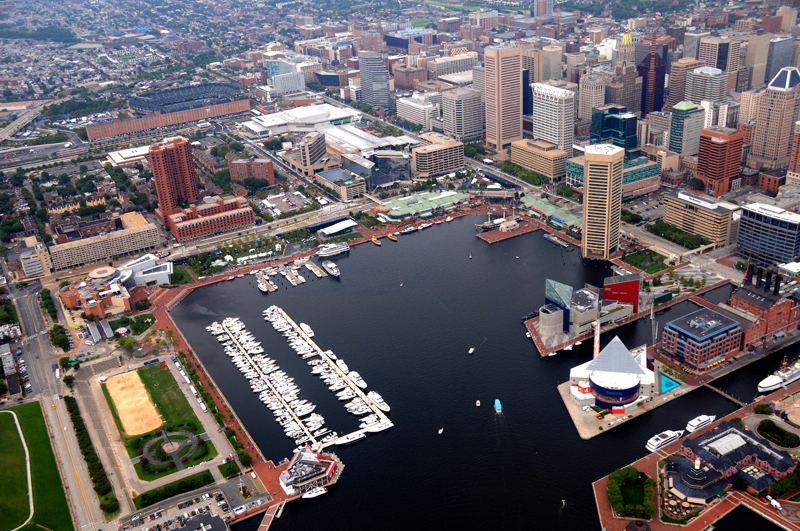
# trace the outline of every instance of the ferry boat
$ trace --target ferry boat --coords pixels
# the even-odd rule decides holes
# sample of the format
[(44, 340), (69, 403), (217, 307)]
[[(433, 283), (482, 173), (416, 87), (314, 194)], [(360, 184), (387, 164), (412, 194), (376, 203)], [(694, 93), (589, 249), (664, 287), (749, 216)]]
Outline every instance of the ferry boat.
[(502, 408), (501, 403), (499, 399), (495, 399), (495, 409), (497, 413), (501, 413), (502, 412)]
[(329, 260), (327, 260), (322, 263), (322, 266), (328, 274), (338, 278), (340, 275), (340, 271), (336, 264)]
[(336, 444), (340, 446), (351, 444), (364, 439), (367, 436), (363, 433), (355, 432), (342, 437), (338, 440)]
[(302, 331), (310, 338), (310, 337), (314, 337), (314, 333), (312, 329), (309, 325), (306, 324), (301, 322), (299, 325)]
[(348, 377), (359, 387), (363, 389), (367, 387), (367, 385), (365, 381), (361, 377), (359, 373), (355, 371), (352, 371), (348, 373)]
[(409, 234), (414, 232), (418, 230), (418, 228), (414, 226), (410, 226), (404, 229), (399, 232), (401, 234)]
[(394, 234), (390, 233), (387, 236), (388, 239), (392, 241), (397, 242), (398, 240), (396, 236)]
[(784, 358), (780, 369), (771, 375), (759, 382), (758, 387), (758, 392), (763, 393), (773, 391), (778, 389), (783, 386), (786, 386), (800, 379), (800, 361), (796, 361), (793, 365), (789, 366)]
[(676, 441), (682, 437), (684, 432), (682, 431), (677, 431), (667, 430), (656, 435), (649, 439), (646, 445), (646, 449), (651, 452), (655, 452), (664, 447)]
[(269, 291), (268, 285), (262, 282), (259, 282), (258, 285), (257, 284), (259, 290), (264, 293), (268, 293)]
[(327, 489), (323, 487), (315, 487), (304, 494), (303, 494), (302, 498), (309, 499), (317, 497), (327, 493)]
[(382, 245), (380, 241), (375, 237), (373, 236), (371, 239), (372, 243), (373, 243), (378, 246), (380, 246)]
[(709, 425), (715, 421), (715, 416), (701, 415), (689, 421), (686, 427), (686, 431), (692, 433), (704, 427)]
[(333, 256), (350, 251), (350, 246), (346, 243), (338, 243), (334, 244), (325, 244), (320, 247), (317, 253), (317, 257), (328, 257)]

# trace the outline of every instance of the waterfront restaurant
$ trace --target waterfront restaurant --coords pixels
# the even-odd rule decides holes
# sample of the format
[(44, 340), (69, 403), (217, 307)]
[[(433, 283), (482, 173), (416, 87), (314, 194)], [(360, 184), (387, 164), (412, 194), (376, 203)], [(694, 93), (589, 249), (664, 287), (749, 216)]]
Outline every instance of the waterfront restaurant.
[(327, 454), (318, 454), (307, 446), (295, 453), (286, 470), (280, 472), (279, 482), (286, 495), (292, 495), (303, 492), (322, 485), (332, 479), (338, 465), (338, 461)]
[(470, 194), (448, 191), (438, 193), (425, 192), (413, 194), (407, 197), (398, 198), (384, 203), (375, 208), (376, 216), (379, 220), (392, 224), (397, 224), (407, 221), (434, 216), (436, 214), (441, 214), (454, 209), (466, 203), (470, 198)]

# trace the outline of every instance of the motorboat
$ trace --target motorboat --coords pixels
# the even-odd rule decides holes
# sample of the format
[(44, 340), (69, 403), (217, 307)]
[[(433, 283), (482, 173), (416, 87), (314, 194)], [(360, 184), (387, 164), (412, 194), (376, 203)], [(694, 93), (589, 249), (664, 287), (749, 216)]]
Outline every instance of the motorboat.
[(392, 241), (397, 242), (398, 240), (396, 236), (394, 234), (390, 233), (388, 235), (387, 233), (387, 238)]
[(364, 390), (367, 386), (366, 382), (361, 377), (359, 373), (355, 371), (350, 371), (347, 376), (360, 388)]
[(502, 408), (501, 403), (499, 399), (495, 399), (495, 409), (496, 413), (502, 413)]
[(414, 226), (410, 226), (406, 228), (400, 231), (399, 230), (399, 234), (409, 234), (414, 232), (418, 230), (418, 228)]
[(309, 499), (317, 497), (327, 493), (327, 489), (323, 487), (315, 487), (302, 495), (302, 498)]
[(322, 262), (322, 266), (328, 274), (337, 278), (340, 276), (340, 271), (336, 264), (329, 260), (325, 260), (327, 261)]
[(444, 220), (448, 223), (452, 221), (454, 219), (450, 216), (449, 216)]
[(347, 374), (349, 373), (349, 369), (344, 360), (340, 359), (339, 358), (336, 362), (337, 366), (343, 373)]
[(299, 325), (302, 331), (310, 338), (310, 337), (314, 337), (314, 333), (312, 329), (309, 325), (306, 324), (301, 322)]
[(341, 438), (335, 443), (340, 446), (351, 444), (366, 438), (366, 434), (358, 432), (354, 432)]
[(382, 245), (380, 241), (374, 236), (371, 239), (372, 243), (373, 243), (378, 246), (380, 246)]
[(393, 426), (392, 422), (388, 420), (384, 420), (367, 428), (367, 431), (374, 433), (382, 431), (387, 429)]
[(650, 438), (646, 444), (646, 449), (651, 452), (655, 452), (664, 447), (680, 439), (683, 435), (684, 431), (677, 431), (667, 430)]
[(687, 422), (686, 431), (692, 433), (704, 427), (709, 425), (715, 421), (716, 417), (715, 416), (701, 415)]

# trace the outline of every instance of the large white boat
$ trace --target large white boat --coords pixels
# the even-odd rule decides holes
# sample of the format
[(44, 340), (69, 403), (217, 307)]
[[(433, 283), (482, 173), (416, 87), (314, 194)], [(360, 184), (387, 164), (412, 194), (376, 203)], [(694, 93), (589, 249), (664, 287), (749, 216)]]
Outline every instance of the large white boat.
[(384, 401), (380, 394), (374, 391), (370, 391), (367, 395), (369, 399), (373, 401), (381, 410), (385, 412), (389, 412), (390, 408), (388, 404)]
[(268, 285), (262, 282), (259, 282), (258, 285), (257, 284), (259, 290), (264, 293), (268, 293), (269, 291)]
[(388, 420), (383, 420), (378, 423), (371, 426), (367, 428), (367, 432), (368, 431), (372, 433), (376, 433), (387, 429), (392, 427), (393, 423)]
[(350, 251), (350, 247), (347, 243), (341, 242), (343, 243), (329, 244), (325, 244), (320, 247), (317, 253), (317, 256), (322, 257), (328, 257), (333, 256)]
[(792, 383), (800, 378), (800, 360), (789, 366), (785, 358), (780, 369), (758, 383), (758, 392), (763, 393), (773, 391)]
[(316, 487), (303, 494), (302, 498), (309, 499), (317, 497), (327, 493), (327, 489), (323, 487)]
[(701, 415), (689, 421), (686, 427), (686, 431), (692, 433), (704, 427), (709, 425), (715, 421), (716, 417), (715, 416)]
[(336, 444), (341, 446), (353, 443), (366, 438), (366, 434), (359, 432), (354, 432), (352, 433), (340, 438), (336, 443)]
[(306, 324), (301, 322), (299, 325), (303, 332), (310, 338), (310, 337), (314, 337), (314, 333), (310, 326)]
[(367, 385), (365, 381), (361, 377), (359, 373), (355, 371), (352, 371), (348, 373), (348, 377), (359, 387), (363, 389), (367, 387)]
[(649, 439), (645, 448), (651, 452), (654, 452), (676, 441), (682, 437), (684, 432), (682, 431), (677, 431), (667, 430), (656, 435)]
[(338, 278), (340, 275), (340, 271), (336, 264), (329, 260), (327, 260), (322, 263), (322, 267), (324, 268), (326, 272), (333, 276)]

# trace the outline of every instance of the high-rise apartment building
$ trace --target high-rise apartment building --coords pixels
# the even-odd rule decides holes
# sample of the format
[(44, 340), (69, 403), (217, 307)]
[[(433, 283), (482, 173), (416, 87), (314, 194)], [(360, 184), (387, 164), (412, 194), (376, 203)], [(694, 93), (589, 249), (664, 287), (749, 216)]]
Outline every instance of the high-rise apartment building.
[(603, 106), (605, 102), (605, 82), (602, 76), (595, 74), (589, 74), (581, 77), (579, 85), (579, 107), (578, 118), (584, 120), (592, 120), (592, 109)]
[(625, 107), (631, 112), (641, 117), (642, 79), (638, 74), (635, 65), (630, 65), (618, 65), (615, 70), (615, 75), (608, 79), (606, 85), (606, 96), (605, 101), (607, 104), (614, 103)]
[(651, 42), (649, 55), (644, 58), (637, 67), (638, 73), (642, 80), (642, 85), (641, 116), (645, 116), (650, 112), (662, 110), (664, 98), (664, 91), (666, 71), (666, 64), (663, 59), (656, 51), (656, 42), (654, 38)]
[(481, 99), (481, 94), (477, 90), (466, 88), (459, 88), (442, 93), (443, 131), (457, 140), (464, 142), (474, 140), (481, 140), (484, 132), (485, 106)]
[(706, 194), (715, 197), (719, 197), (730, 191), (730, 184), (733, 179), (737, 178), (740, 172), (744, 136), (742, 132), (734, 129), (723, 127), (711, 127), (703, 130), (700, 137), (697, 171), (697, 178), (703, 181)]
[(504, 149), (513, 141), (522, 139), (522, 69), (522, 49), (517, 46), (505, 44), (485, 47), (484, 55), (486, 106), (486, 142), (498, 151)]
[(766, 79), (773, 79), (782, 68), (792, 64), (794, 45), (795, 39), (790, 36), (777, 36), (770, 39), (768, 51), (768, 55), (766, 67)]
[(766, 77), (766, 71), (770, 45), (772, 34), (759, 30), (749, 35), (746, 58), (746, 65), (752, 66), (750, 85), (751, 88), (762, 88), (767, 80), (772, 79)]
[(725, 102), (727, 98), (728, 76), (722, 70), (711, 67), (700, 67), (686, 73), (686, 84), (684, 101), (691, 101), (696, 104), (706, 101), (721, 103)]
[(719, 69), (726, 73), (739, 71), (740, 63), (740, 42), (724, 35), (719, 37), (705, 37), (700, 40), (698, 59), (708, 66)]
[(769, 169), (784, 168), (788, 166), (790, 160), (793, 125), (797, 119), (799, 102), (798, 95), (800, 88), (800, 71), (793, 67), (785, 67), (771, 80), (766, 90), (761, 94), (748, 164), (752, 168), (765, 167)]
[(360, 76), (361, 77), (362, 101), (374, 107), (384, 108), (388, 108), (390, 103), (389, 92), (389, 72), (380, 53), (373, 51), (364, 50), (358, 52)]
[(637, 118), (624, 107), (612, 104), (593, 109), (590, 139), (591, 144), (612, 144), (624, 150), (626, 159), (636, 159), (639, 155), (637, 128)]
[(272, 160), (251, 157), (248, 159), (238, 159), (229, 161), (229, 166), (230, 177), (232, 181), (244, 182), (247, 179), (251, 178), (269, 182), (270, 186), (275, 184), (274, 170)]
[(671, 119), (669, 150), (685, 156), (697, 155), (699, 151), (700, 136), (702, 132), (704, 124), (705, 114), (701, 107), (689, 101), (685, 101), (679, 103), (673, 107)]
[(199, 199), (198, 180), (193, 160), (191, 144), (187, 138), (178, 137), (150, 146), (148, 154), (153, 174), (159, 205), (156, 214), (163, 222), (166, 217), (181, 210), (180, 202), (194, 202)]
[(618, 250), (619, 242), (623, 176), (624, 149), (610, 144), (598, 144), (586, 146), (584, 160), (583, 215), (581, 249), (583, 258), (607, 260)]
[(575, 94), (571, 91), (545, 84), (537, 83), (533, 85), (533, 116), (537, 119), (533, 120), (533, 136), (537, 139), (544, 140), (557, 145), (559, 149), (565, 152), (571, 158), (574, 134), (575, 112)]
[(791, 149), (790, 161), (787, 173), (787, 184), (800, 185), (800, 121), (794, 123), (794, 130)]
[(669, 95), (665, 104), (662, 110), (666, 112), (671, 111), (672, 107), (676, 104), (687, 99), (685, 95), (686, 93), (686, 81), (687, 73), (692, 71), (702, 66), (700, 61), (692, 57), (688, 58), (683, 58), (678, 61), (672, 62), (671, 67), (669, 81)]

